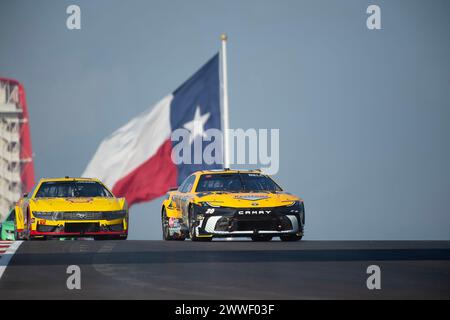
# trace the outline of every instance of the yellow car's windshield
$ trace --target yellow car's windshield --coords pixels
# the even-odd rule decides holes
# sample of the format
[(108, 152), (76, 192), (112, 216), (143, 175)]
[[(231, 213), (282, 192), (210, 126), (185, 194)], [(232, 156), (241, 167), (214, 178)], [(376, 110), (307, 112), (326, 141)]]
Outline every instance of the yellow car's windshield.
[(200, 177), (196, 190), (196, 192), (212, 192), (216, 191), (233, 192), (271, 192), (282, 191), (282, 189), (270, 178), (264, 175), (251, 173), (222, 173), (218, 174), (205, 174)]
[(59, 198), (82, 197), (112, 197), (112, 194), (101, 184), (95, 181), (53, 181), (51, 182), (43, 182), (40, 187), (36, 194), (35, 198)]

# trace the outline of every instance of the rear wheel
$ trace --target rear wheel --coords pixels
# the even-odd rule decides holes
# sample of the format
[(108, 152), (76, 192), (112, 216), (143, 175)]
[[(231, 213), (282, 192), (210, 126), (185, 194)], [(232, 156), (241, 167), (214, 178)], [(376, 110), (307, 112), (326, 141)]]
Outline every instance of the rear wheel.
[(17, 240), (22, 240), (22, 239), (19, 235), (19, 231), (18, 233), (17, 228), (15, 228), (14, 233), (14, 239)]
[(178, 237), (171, 236), (169, 230), (169, 218), (167, 217), (167, 213), (165, 207), (163, 207), (162, 212), (162, 222), (161, 220), (162, 226), (162, 230), (163, 240), (170, 241), (176, 240), (181, 241), (185, 240), (185, 236), (183, 235), (182, 235)]
[(25, 235), (23, 237), (24, 240), (32, 240), (32, 238), (30, 234), (31, 230), (31, 215), (28, 207), (27, 210), (27, 217), (25, 227), (25, 231), (24, 229)]
[(284, 235), (280, 236), (281, 241), (298, 241), (302, 239), (302, 235)]
[(252, 241), (259, 242), (265, 242), (270, 241), (272, 240), (272, 236), (264, 235), (256, 235), (251, 237)]

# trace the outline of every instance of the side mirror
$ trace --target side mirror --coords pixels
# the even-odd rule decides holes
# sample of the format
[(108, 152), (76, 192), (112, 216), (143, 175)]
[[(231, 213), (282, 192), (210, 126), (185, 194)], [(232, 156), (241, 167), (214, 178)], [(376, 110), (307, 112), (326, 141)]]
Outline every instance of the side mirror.
[(22, 197), (23, 195), (23, 198), (27, 198), (28, 197), (28, 193), (23, 193)]

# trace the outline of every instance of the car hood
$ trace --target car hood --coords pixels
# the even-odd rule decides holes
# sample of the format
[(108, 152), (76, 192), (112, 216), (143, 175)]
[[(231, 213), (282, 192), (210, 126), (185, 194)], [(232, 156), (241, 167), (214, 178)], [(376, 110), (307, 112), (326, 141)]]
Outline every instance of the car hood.
[(299, 197), (284, 192), (268, 193), (253, 193), (200, 193), (196, 194), (196, 203), (203, 202), (207, 202), (213, 205), (228, 207), (244, 208), (253, 207), (251, 208), (266, 207), (273, 207), (284, 206), (292, 204), (296, 201), (302, 201)]
[(53, 212), (72, 211), (109, 211), (122, 210), (124, 207), (124, 198), (43, 198), (41, 199), (34, 199), (30, 201), (30, 206), (33, 211)]

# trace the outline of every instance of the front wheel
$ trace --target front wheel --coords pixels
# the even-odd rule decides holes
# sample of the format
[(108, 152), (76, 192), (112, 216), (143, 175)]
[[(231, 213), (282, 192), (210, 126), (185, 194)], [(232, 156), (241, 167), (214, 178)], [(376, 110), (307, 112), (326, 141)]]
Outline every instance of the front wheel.
[(190, 225), (189, 232), (189, 233), (191, 241), (196, 241), (207, 242), (212, 241), (212, 237), (200, 237), (196, 236), (195, 228), (195, 224), (193, 223), (191, 223), (192, 227)]
[(281, 241), (300, 241), (302, 239), (302, 235), (284, 235), (280, 236)]
[(212, 237), (198, 237), (196, 234), (196, 229), (195, 231), (196, 226), (196, 222), (192, 214), (192, 207), (189, 207), (189, 212), (188, 216), (189, 220), (189, 236), (191, 240), (191, 241), (195, 241), (208, 242), (212, 240)]
[(185, 240), (185, 236), (182, 235), (177, 237), (176, 237), (172, 235), (171, 237), (169, 230), (169, 218), (167, 217), (167, 213), (165, 207), (163, 207), (162, 212), (162, 219), (161, 224), (162, 222), (162, 230), (163, 240), (167, 241), (171, 241), (175, 240), (179, 241), (183, 241)]
[(18, 233), (17, 228), (15, 228), (14, 231), (14, 240), (22, 240), (22, 239), (19, 235), (19, 231)]

